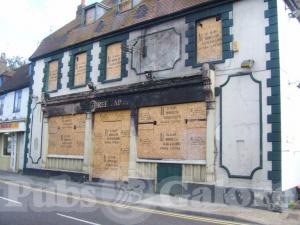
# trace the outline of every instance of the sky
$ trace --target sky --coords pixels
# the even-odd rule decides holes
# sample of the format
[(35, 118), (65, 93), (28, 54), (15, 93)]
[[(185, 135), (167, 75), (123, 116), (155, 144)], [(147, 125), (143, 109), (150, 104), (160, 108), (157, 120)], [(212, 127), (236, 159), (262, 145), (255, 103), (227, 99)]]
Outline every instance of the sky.
[[(43, 39), (54, 31), (58, 29), (75, 18), (77, 7), (81, 2), (81, 0), (19, 0), (15, 1), (9, 0), (0, 0), (0, 53), (5, 52), (7, 57), (20, 56), (27, 60), (33, 53)], [(95, 2), (95, 0), (86, 0), (86, 4), (90, 4)]]

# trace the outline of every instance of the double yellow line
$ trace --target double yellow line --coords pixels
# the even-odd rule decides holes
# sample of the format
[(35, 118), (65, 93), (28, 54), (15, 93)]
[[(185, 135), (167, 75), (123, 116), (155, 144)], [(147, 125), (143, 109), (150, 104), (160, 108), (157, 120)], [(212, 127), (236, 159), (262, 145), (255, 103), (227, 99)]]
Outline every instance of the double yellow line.
[(93, 199), (61, 193), (38, 188), (31, 187), (23, 184), (20, 184), (0, 179), (0, 183), (13, 186), (20, 187), (33, 191), (37, 192), (46, 193), (55, 196), (77, 200), (100, 205), (105, 206), (128, 209), (140, 212), (171, 217), (176, 218), (187, 220), (202, 222), (205, 222), (213, 224), (232, 225), (248, 225), (244, 223), (243, 223), (227, 221), (224, 220), (212, 219), (199, 216), (195, 216), (179, 213), (175, 213), (154, 209), (145, 208), (131, 205), (130, 205), (115, 203), (110, 202), (101, 200)]

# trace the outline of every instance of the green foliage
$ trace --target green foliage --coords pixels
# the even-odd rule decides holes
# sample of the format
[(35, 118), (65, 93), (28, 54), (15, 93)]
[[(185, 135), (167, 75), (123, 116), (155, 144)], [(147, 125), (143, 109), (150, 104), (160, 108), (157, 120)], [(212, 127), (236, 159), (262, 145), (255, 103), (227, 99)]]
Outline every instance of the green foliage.
[(9, 70), (14, 70), (26, 64), (26, 61), (22, 58), (24, 57), (17, 56), (9, 57), (11, 58), (6, 57), (6, 54), (5, 53), (1, 53), (0, 60), (0, 61), (5, 62), (6, 62), (6, 66), (7, 66)]
[(300, 206), (300, 201), (290, 201), (288, 205), (288, 208), (293, 209), (298, 209)]

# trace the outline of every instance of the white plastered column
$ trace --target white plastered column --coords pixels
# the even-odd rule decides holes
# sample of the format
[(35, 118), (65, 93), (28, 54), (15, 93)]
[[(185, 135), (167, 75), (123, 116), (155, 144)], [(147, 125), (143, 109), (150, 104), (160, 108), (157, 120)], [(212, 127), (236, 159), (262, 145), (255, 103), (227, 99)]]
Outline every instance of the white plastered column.
[(216, 155), (215, 148), (215, 119), (216, 115), (215, 102), (215, 72), (211, 69), (209, 73), (210, 83), (211, 81), (210, 88), (210, 94), (207, 100), (207, 144), (206, 165), (206, 181), (210, 183), (214, 183), (215, 179), (215, 153)]
[(88, 173), (91, 177), (92, 169), (92, 165), (93, 147), (93, 140), (92, 121), (92, 112), (91, 114), (90, 112), (86, 114), (85, 131), (84, 151), (83, 172)]
[(46, 168), (48, 152), (48, 145), (49, 139), (48, 126), (49, 128), (48, 123), (49, 125), (48, 121), (48, 117), (46, 116), (44, 116), (42, 123), (43, 121), (43, 134), (42, 139), (43, 137), (42, 152), (42, 168)]
[(129, 167), (128, 176), (129, 178), (133, 178), (136, 177), (136, 169), (137, 151), (137, 139), (136, 122), (137, 110), (133, 110), (131, 113), (130, 126), (130, 138), (129, 157)]

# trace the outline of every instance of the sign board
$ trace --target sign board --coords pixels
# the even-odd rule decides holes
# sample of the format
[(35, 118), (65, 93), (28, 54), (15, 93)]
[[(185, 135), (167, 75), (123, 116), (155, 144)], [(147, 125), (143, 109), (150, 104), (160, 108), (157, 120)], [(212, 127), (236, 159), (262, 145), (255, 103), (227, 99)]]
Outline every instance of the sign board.
[(106, 80), (110, 80), (117, 79), (121, 77), (121, 68), (122, 50), (122, 43), (116, 43), (108, 46), (107, 49), (106, 74)]
[(222, 43), (222, 21), (217, 19), (216, 17), (211, 17), (213, 18), (206, 19), (198, 22), (197, 27), (197, 62), (200, 63), (204, 63), (206, 62), (222, 60), (222, 50), (223, 52)]
[(129, 147), (130, 137), (130, 111), (116, 111), (112, 112), (95, 113), (94, 128), (94, 144), (93, 167), (92, 176), (98, 178), (109, 180), (128, 180)]
[(57, 86), (58, 70), (58, 60), (56, 60), (49, 63), (48, 83), (48, 91), (53, 91), (57, 90)]
[(0, 129), (18, 129), (19, 127), (19, 123), (17, 122), (13, 122), (11, 123), (0, 123)]
[(53, 117), (49, 117), (48, 121), (49, 127), (49, 137), (48, 154), (61, 155), (65, 155), (80, 156), (84, 154), (85, 125), (86, 114), (78, 114), (76, 115), (59, 116)]
[(143, 108), (139, 109), (138, 140), (138, 158), (143, 159), (163, 159), (186, 160), (205, 160), (206, 156), (206, 103), (202, 103), (192, 103)]
[(74, 82), (74, 86), (86, 85), (86, 75), (87, 57), (87, 53), (81, 53), (75, 56), (75, 65)]

